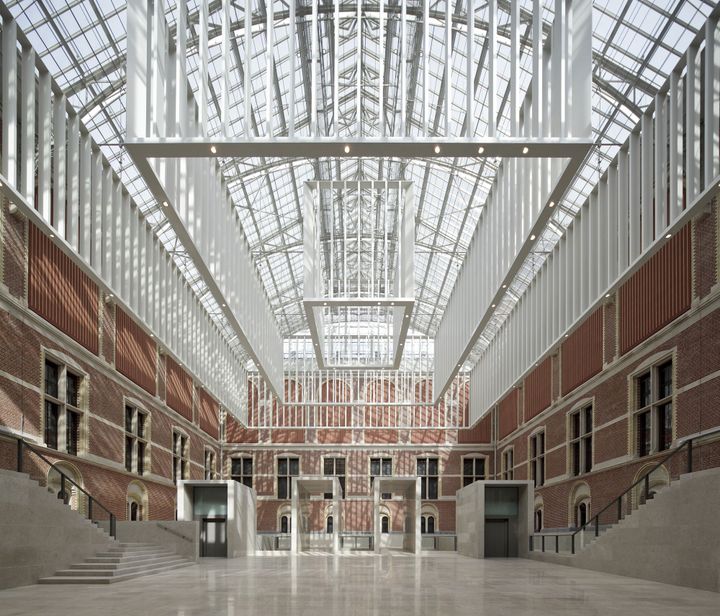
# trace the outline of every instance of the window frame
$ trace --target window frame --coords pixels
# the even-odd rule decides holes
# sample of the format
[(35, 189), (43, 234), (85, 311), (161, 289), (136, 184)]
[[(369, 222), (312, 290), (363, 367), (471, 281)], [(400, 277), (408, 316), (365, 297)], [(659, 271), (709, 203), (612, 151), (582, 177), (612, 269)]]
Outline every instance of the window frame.
[[(421, 500), (439, 500), (441, 494), (440, 475), (441, 477), (440, 460), (440, 456), (426, 456), (416, 456), (416, 467), (417, 475), (421, 481)], [(429, 474), (431, 460), (435, 461), (437, 465), (437, 470), (436, 474)], [(434, 480), (436, 497), (430, 497), (430, 488), (432, 479)], [(419, 471), (419, 463), (424, 460), (426, 467), (426, 471), (423, 475)]]
[[(125, 398), (123, 402), (124, 412), (124, 421), (123, 425), (125, 449), (125, 471), (140, 476), (146, 475), (150, 468), (150, 439), (149, 434), (151, 422), (151, 416), (150, 412), (132, 400)], [(127, 440), (132, 439), (130, 467), (128, 469), (127, 451)], [(132, 411), (131, 430), (128, 432), (127, 417), (127, 413), (129, 409)], [(143, 416), (143, 430), (142, 434), (138, 433), (139, 416)], [(142, 444), (143, 455), (141, 457), (139, 453)]]
[[(347, 458), (345, 456), (329, 455), (321, 457), (322, 469), (322, 477), (338, 477), (340, 484), (340, 499), (346, 499)], [(332, 459), (333, 469), (333, 473), (327, 473), (325, 467), (326, 463)], [(342, 461), (343, 465), (343, 474), (337, 474), (337, 465), (338, 461)], [(332, 493), (325, 493), (324, 497), (327, 501), (333, 498)]]
[(217, 479), (217, 466), (216, 453), (213, 448), (205, 446), (203, 460), (204, 476), (205, 480), (210, 480)]
[[(254, 457), (250, 454), (242, 454), (240, 455), (232, 455), (229, 459), (229, 470), (228, 474), (232, 480), (234, 480), (252, 489), (254, 486)], [(241, 461), (240, 467), (241, 473), (233, 473), (233, 461)], [(250, 461), (250, 472), (248, 475), (245, 471), (245, 462)]]
[[(569, 477), (579, 477), (593, 472), (595, 451), (594, 442), (595, 418), (595, 406), (594, 399), (587, 399), (579, 402), (567, 413), (566, 431), (567, 439), (567, 473)], [(578, 417), (578, 436), (574, 435), (574, 417)], [(589, 430), (587, 425), (588, 409), (590, 416), (590, 425)], [(575, 450), (578, 454), (576, 470), (575, 466)], [(590, 458), (588, 469), (588, 445)]]
[[(528, 467), (529, 471), (528, 476), (534, 483), (535, 488), (543, 487), (546, 481), (546, 466), (545, 461), (547, 449), (546, 432), (545, 425), (533, 431), (528, 437)], [(540, 452), (537, 443), (541, 438), (542, 446), (542, 451)], [(540, 477), (538, 481), (538, 474)]]
[[(374, 481), (375, 477), (393, 477), (393, 470), (395, 466), (395, 461), (393, 456), (378, 455), (380, 456), (373, 455), (369, 459), (368, 463), (369, 471), (369, 476), (370, 494), (373, 494)], [(375, 476), (372, 472), (372, 462), (379, 459), (380, 465), (380, 474)], [(390, 474), (384, 474), (383, 469), (385, 460), (390, 460)], [(392, 499), (392, 493), (381, 493), (381, 500), (388, 500)]]
[[(88, 373), (69, 358), (58, 352), (43, 349), (41, 354), (42, 370), (41, 397), (41, 432), (44, 446), (64, 454), (80, 457), (87, 452), (87, 441)], [(56, 379), (57, 395), (48, 392), (47, 367), (48, 363), (57, 367), (57, 375)], [(49, 442), (48, 403), (54, 406), (57, 416), (55, 420), (54, 445)], [(68, 375), (75, 377), (79, 381), (75, 392), (76, 398), (74, 405), (69, 399), (68, 392)], [(70, 423), (68, 418), (72, 415), (77, 418), (77, 424), (74, 432), (74, 439), (70, 435)]]
[(502, 450), (501, 457), (501, 480), (514, 480), (514, 470), (515, 466), (514, 459), (514, 445), (509, 445)]
[[(461, 486), (464, 487), (470, 485), (476, 481), (483, 481), (487, 480), (488, 474), (487, 470), (488, 468), (488, 457), (486, 454), (478, 453), (472, 453), (461, 456)], [(470, 475), (466, 475), (465, 470), (465, 460), (473, 460), (473, 473)], [(482, 467), (483, 471), (481, 475), (478, 475), (476, 463), (480, 460), (483, 462)], [(466, 483), (466, 477), (472, 477), (471, 481)]]
[[(189, 479), (190, 462), (189, 455), (189, 438), (187, 433), (183, 430), (176, 426), (172, 428), (172, 451), (173, 461), (172, 478), (175, 485), (179, 481)], [(180, 437), (181, 451), (177, 452), (177, 447), (176, 436)]]
[[(301, 472), (301, 460), (299, 455), (284, 453), (276, 455), (275, 462), (275, 493), (277, 500), (291, 500), (292, 496), (292, 483), (290, 478), (293, 477), (300, 476)], [(280, 496), (280, 479), (287, 479), (287, 494), (283, 497)], [(290, 460), (297, 460), (298, 466), (298, 470), (297, 474), (292, 474), (290, 471)], [(287, 474), (281, 475), (280, 472), (280, 460), (287, 460)]]
[[(654, 357), (635, 370), (629, 377), (631, 384), (630, 408), (633, 437), (631, 441), (633, 458), (638, 459), (654, 455), (671, 449), (676, 439), (675, 429), (676, 363), (675, 353), (671, 353)], [(660, 392), (662, 383), (661, 370), (669, 365), (670, 370), (669, 377), (669, 393)], [(648, 378), (649, 392), (647, 402), (641, 400), (641, 381)], [(648, 425), (642, 432), (648, 434), (641, 444), (640, 419)], [(666, 426), (668, 416), (670, 425)]]

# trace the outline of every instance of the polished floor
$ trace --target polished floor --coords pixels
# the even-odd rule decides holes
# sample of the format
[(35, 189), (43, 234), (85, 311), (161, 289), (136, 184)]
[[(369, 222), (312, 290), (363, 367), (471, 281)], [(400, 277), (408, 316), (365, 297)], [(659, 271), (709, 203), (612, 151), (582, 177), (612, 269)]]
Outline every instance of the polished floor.
[(718, 615), (720, 608), (719, 594), (518, 559), (502, 560), (477, 560), (451, 554), (430, 554), (417, 558), (404, 554), (372, 555), (301, 555), (295, 558), (284, 554), (230, 560), (210, 559), (185, 569), (109, 586), (34, 586), (0, 591), (0, 612), (3, 616), (32, 615), (114, 616), (136, 614), (159, 616), (322, 615), (410, 615), (475, 616), (584, 615), (663, 616)]

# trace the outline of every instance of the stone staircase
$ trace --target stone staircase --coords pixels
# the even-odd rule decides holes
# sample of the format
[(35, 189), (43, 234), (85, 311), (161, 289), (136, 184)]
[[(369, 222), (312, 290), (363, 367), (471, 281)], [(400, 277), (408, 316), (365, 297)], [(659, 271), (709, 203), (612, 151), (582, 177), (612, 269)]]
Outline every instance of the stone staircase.
[(529, 553), (530, 558), (537, 560), (700, 589), (720, 592), (720, 528), (717, 524), (717, 513), (720, 509), (720, 467), (683, 475), (616, 524), (604, 530), (596, 540), (592, 531), (586, 539), (576, 544), (577, 554), (544, 552), (534, 551)]
[(152, 544), (138, 543), (118, 543), (107, 550), (87, 559), (83, 562), (71, 565), (69, 569), (63, 569), (58, 571), (52, 576), (39, 579), (40, 584), (109, 584), (172, 570), (190, 565), (194, 563), (168, 550)]

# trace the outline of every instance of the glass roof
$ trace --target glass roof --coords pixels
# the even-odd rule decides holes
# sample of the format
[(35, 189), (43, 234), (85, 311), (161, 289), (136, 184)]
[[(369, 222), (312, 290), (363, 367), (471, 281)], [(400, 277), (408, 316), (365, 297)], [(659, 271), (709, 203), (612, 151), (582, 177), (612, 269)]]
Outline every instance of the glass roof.
[[(421, 336), (434, 336), (498, 166), (493, 159), (310, 159), (224, 159), (223, 170), (282, 334), (287, 337), (308, 330), (302, 303), (302, 185), (306, 180), (401, 179), (414, 181), (416, 204), (416, 303), (411, 328)], [(593, 7), (593, 134), (596, 144), (532, 253), (528, 258), (470, 358), (477, 359), (602, 174), (657, 91), (716, 3), (706, 0), (595, 0)], [(125, 95), (126, 3), (119, 0), (11, 0), (6, 4), (52, 74), (167, 248), (171, 251), (196, 293), (230, 338), (234, 338), (165, 217), (136, 170), (122, 144), (125, 133)], [(437, 126), (444, 122), (442, 77), (444, 65), (444, 2), (431, 2), (431, 73), (431, 118)], [(288, 29), (286, 17), (274, 30), (275, 85), (285, 104), (274, 112), (275, 126), (285, 126), (289, 86)], [(499, 2), (499, 92), (507, 94), (509, 39), (502, 33), (508, 22), (509, 2)], [(197, 56), (198, 2), (188, 1), (190, 83), (197, 92)], [(210, 92), (219, 93), (221, 49), (218, 23), (210, 19)], [(524, 41), (531, 24), (524, 19), (521, 50), (521, 91), (528, 87), (531, 47)], [(458, 134), (465, 119), (461, 85), (456, 85), (449, 119)], [(370, 71), (378, 65), (378, 41), (363, 31), (363, 61)], [(408, 0), (408, 42), (423, 28), (419, 1)], [(308, 123), (308, 107), (300, 79), (296, 85), (296, 121), (300, 133)], [(486, 84), (482, 76), (478, 84), (475, 134), (484, 134)], [(265, 79), (253, 79), (253, 110), (259, 118), (265, 115)], [(418, 102), (407, 119), (408, 133), (420, 132), (422, 92), (410, 83)], [(340, 72), (352, 70), (356, 56), (353, 44), (343, 44), (338, 57)], [(463, 27), (454, 36), (453, 64), (466, 63)], [(256, 22), (252, 42), (254, 55), (265, 54), (266, 29)], [(242, 2), (231, 3), (231, 18), (235, 31), (244, 28)], [(332, 87), (323, 87), (319, 115), (332, 114)], [(232, 72), (231, 100), (240, 103), (243, 84), (239, 71)], [(341, 2), (344, 28), (351, 28), (356, 3)], [(500, 135), (509, 133), (508, 106), (503, 98), (498, 125)], [(394, 53), (387, 84), (397, 84), (398, 41), (391, 41)], [(218, 99), (209, 111), (210, 132), (220, 134)], [(377, 92), (363, 89), (363, 104), (377, 111)], [(176, 1), (165, 0), (166, 17), (174, 32)], [(554, 1), (544, 0), (545, 34), (550, 29)], [(320, 34), (321, 62), (329, 62), (330, 41)], [(231, 112), (232, 133), (243, 134), (239, 112)], [(300, 62), (309, 62), (305, 37), (299, 37)], [(393, 88), (386, 105), (398, 104), (398, 88)], [(276, 16), (288, 8), (281, 0), (274, 2)], [(352, 100), (341, 109), (344, 117), (352, 117)], [(484, 43), (484, 30), (476, 30), (477, 45)], [(364, 2), (363, 11), (372, 11), (378, 2)], [(357, 123), (346, 126), (347, 134), (357, 134)], [(522, 0), (521, 7), (530, 10), (533, 1)], [(464, 2), (454, 5), (459, 18)]]

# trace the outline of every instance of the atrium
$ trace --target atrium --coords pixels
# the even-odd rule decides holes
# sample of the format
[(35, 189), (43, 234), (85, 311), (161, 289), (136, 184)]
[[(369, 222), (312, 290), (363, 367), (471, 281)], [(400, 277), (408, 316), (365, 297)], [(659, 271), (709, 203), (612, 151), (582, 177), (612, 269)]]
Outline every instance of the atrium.
[(4, 614), (256, 614), (553, 614), (629, 610), (638, 614), (717, 614), (720, 603), (720, 134), (720, 3), (693, 0), (0, 0), (0, 612)]

